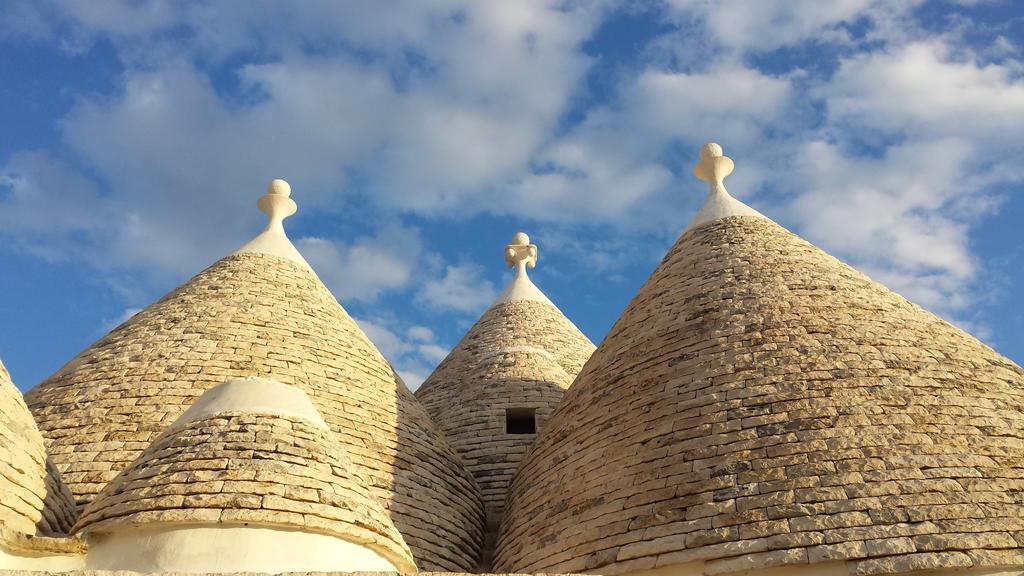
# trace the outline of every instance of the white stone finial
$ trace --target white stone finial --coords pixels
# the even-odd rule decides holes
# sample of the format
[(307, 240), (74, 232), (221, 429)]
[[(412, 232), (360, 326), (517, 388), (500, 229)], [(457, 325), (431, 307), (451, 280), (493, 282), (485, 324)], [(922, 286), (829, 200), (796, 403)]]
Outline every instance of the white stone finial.
[(517, 232), (513, 237), (511, 243), (505, 247), (505, 261), (509, 268), (516, 267), (516, 272), (512, 282), (494, 305), (515, 301), (529, 300), (551, 304), (550, 300), (535, 286), (528, 276), (527, 268), (535, 268), (538, 257), (538, 250), (536, 244), (531, 244), (529, 236), (523, 232)]
[(711, 142), (704, 145), (700, 151), (700, 159), (693, 169), (696, 178), (709, 183), (709, 189), (708, 196), (703, 206), (685, 229), (688, 230), (705, 223), (732, 216), (752, 216), (765, 218), (763, 215), (731, 196), (724, 186), (724, 179), (732, 173), (735, 167), (733, 160), (724, 155), (723, 149), (719, 144)]
[(523, 232), (517, 232), (513, 237), (511, 243), (505, 247), (505, 261), (509, 268), (517, 266), (522, 270), (526, 267), (535, 268), (538, 255), (537, 246), (530, 243), (530, 239), (528, 235)]
[(308, 264), (286, 236), (282, 221), (297, 212), (297, 204), (290, 198), (291, 186), (284, 179), (273, 179), (268, 186), (266, 194), (259, 198), (257, 205), (262, 212), (268, 216), (268, 223), (263, 232), (236, 251), (236, 253), (264, 253), (286, 258), (311, 269)]
[(696, 177), (715, 186), (724, 186), (724, 179), (734, 171), (734, 163), (729, 157), (725, 156), (722, 148), (719, 144), (711, 142), (704, 145), (700, 151), (700, 160), (694, 168), (694, 173)]
[(268, 228), (282, 226), (283, 220), (288, 217), (296, 213), (297, 209), (296, 203), (290, 199), (291, 189), (289, 184), (284, 179), (275, 179), (270, 182), (267, 193), (258, 200), (257, 205), (262, 212), (269, 216)]

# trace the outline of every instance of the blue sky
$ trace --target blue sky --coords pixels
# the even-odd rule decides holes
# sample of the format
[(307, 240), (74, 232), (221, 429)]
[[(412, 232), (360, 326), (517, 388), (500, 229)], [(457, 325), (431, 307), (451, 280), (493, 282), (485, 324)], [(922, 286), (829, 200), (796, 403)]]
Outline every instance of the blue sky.
[(0, 0), (0, 355), (21, 388), (32, 387), (118, 323), (258, 233), (264, 222), (254, 203), (272, 177), (289, 179), (300, 212), (286, 223), (290, 236), (322, 278), (409, 382), (416, 386), (510, 280), (501, 251), (516, 230), (526, 230), (541, 249), (534, 281), (597, 343), (698, 208), (707, 189), (690, 174), (701, 143), (717, 140), (738, 165), (727, 183), (733, 195), (918, 303), (962, 326), (1019, 363), (1024, 362), (1024, 239), (1024, 9), (1019, 2), (974, 0), (847, 0), (485, 1), (381, 2), (223, 0), (215, 2)]

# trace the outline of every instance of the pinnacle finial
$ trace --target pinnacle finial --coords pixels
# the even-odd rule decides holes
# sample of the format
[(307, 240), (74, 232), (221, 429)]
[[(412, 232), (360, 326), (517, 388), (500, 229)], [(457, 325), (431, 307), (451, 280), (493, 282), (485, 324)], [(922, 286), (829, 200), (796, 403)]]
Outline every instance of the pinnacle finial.
[(505, 261), (509, 268), (518, 266), (521, 271), (526, 267), (535, 268), (538, 255), (537, 246), (530, 243), (530, 239), (528, 235), (523, 232), (517, 232), (513, 237), (511, 243), (505, 247)]
[(730, 195), (723, 183), (724, 179), (732, 173), (734, 166), (733, 160), (724, 155), (722, 148), (719, 144), (711, 142), (704, 145), (700, 151), (700, 159), (694, 167), (694, 173), (697, 178), (709, 183), (708, 195), (703, 205), (690, 222), (686, 229), (688, 231), (706, 223), (733, 216), (750, 216), (762, 218), (766, 217)]
[(711, 142), (704, 145), (700, 151), (700, 159), (694, 168), (694, 173), (697, 178), (710, 184), (712, 188), (721, 187), (724, 189), (724, 179), (731, 174), (734, 168), (734, 163), (729, 157), (725, 156), (722, 148), (719, 144)]
[(268, 216), (268, 222), (266, 227), (261, 233), (241, 247), (235, 253), (263, 253), (282, 257), (293, 261), (311, 270), (309, 265), (288, 238), (283, 227), (283, 220), (296, 212), (297, 206), (295, 202), (290, 199), (291, 189), (289, 184), (283, 179), (273, 179), (268, 186), (266, 194), (259, 198), (257, 205), (261, 211)]
[(297, 210), (297, 206), (295, 202), (290, 199), (291, 189), (289, 184), (284, 179), (273, 179), (268, 186), (266, 194), (259, 199), (257, 204), (260, 210), (269, 217), (268, 228), (281, 226), (284, 219), (294, 214)]

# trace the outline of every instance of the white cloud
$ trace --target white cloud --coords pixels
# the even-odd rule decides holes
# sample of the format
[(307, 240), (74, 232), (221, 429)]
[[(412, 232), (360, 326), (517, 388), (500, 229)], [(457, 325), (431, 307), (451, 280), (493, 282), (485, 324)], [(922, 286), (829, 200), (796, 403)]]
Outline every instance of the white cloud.
[[(515, 185), (516, 194), (529, 206), (543, 207), (534, 212), (534, 218), (559, 221), (606, 222), (619, 226), (653, 228), (661, 232), (680, 230), (686, 208), (697, 205), (702, 195), (690, 193), (701, 188), (690, 175), (691, 153), (679, 159), (681, 166), (663, 165), (666, 148), (681, 143), (694, 152), (705, 141), (716, 140), (725, 143), (733, 154), (757, 154), (767, 128), (781, 124), (791, 97), (790, 81), (727, 63), (700, 73), (678, 73), (650, 68), (623, 82), (621, 93), (612, 105), (591, 110), (580, 125), (542, 150), (533, 164), (538, 167)], [(758, 177), (757, 162), (749, 160), (735, 180), (737, 190), (754, 190)]]
[[(375, 74), (344, 62), (304, 61), (285, 72), (252, 66), (241, 71), (242, 80), (267, 90), (273, 97), (254, 107), (238, 109), (221, 100), (207, 78), (189, 65), (173, 64), (156, 71), (128, 74), (121, 95), (110, 100), (86, 100), (63, 122), (65, 139), (97, 168), (110, 183), (110, 195), (125, 207), (124, 217), (108, 222), (114, 237), (106, 250), (113, 261), (125, 266), (140, 266), (179, 273), (192, 272), (199, 264), (211, 261), (241, 245), (258, 228), (263, 217), (252, 206), (267, 181), (276, 176), (289, 179), (302, 210), (324, 205), (343, 183), (345, 163), (355, 161), (365, 146), (373, 147), (379, 127), (362, 112), (375, 103), (383, 103), (391, 93), (387, 83), (375, 82)], [(342, 131), (322, 118), (324, 114), (351, 119)]]
[(912, 143), (891, 147), (883, 158), (866, 158), (846, 155), (835, 146), (822, 142), (809, 142), (802, 151), (797, 168), (807, 188), (792, 201), (792, 215), (809, 238), (860, 266), (873, 270), (873, 276), (888, 278), (896, 289), (923, 305), (949, 312), (963, 306), (958, 294), (967, 287), (977, 270), (976, 258), (969, 251), (968, 227), (979, 215), (977, 211), (957, 210), (956, 202), (963, 194), (978, 193), (976, 189), (963, 188), (970, 165), (971, 151), (968, 143), (948, 139), (925, 143)]
[(394, 225), (386, 225), (375, 236), (360, 238), (349, 244), (320, 238), (301, 238), (296, 243), (297, 247), (325, 283), (340, 301), (353, 300), (373, 301), (383, 292), (401, 289), (408, 285), (423, 253), (422, 242), (418, 231)]
[(418, 346), (417, 351), (423, 358), (434, 365), (435, 365), (445, 358), (448, 354), (450, 350), (448, 348), (434, 344), (425, 344)]
[(382, 325), (381, 321), (355, 318), (357, 324), (376, 346), (385, 357), (389, 359), (397, 359), (415, 348), (414, 347), (390, 330)]
[[(104, 0), (99, 2), (16, 4), (23, 19), (48, 23), (52, 37), (73, 35), (84, 45), (100, 37), (109, 40), (127, 66), (116, 94), (85, 97), (60, 124), (65, 142), (110, 187), (103, 191), (123, 209), (121, 217), (109, 220), (106, 244), (94, 247), (112, 266), (137, 267), (181, 276), (235, 249), (259, 226), (260, 214), (249, 208), (269, 178), (288, 178), (304, 211), (356, 202), (383, 210), (452, 215), (492, 209), (529, 213), (528, 205), (494, 206), (490, 199), (495, 187), (521, 173), (554, 130), (591, 62), (580, 48), (605, 14), (602, 2), (565, 4), (554, 0), (488, 4), (460, 0), (435, 3), (403, 2), (400, 6), (331, 1), (251, 3), (231, 1), (189, 4)], [(360, 185), (353, 190), (351, 175), (359, 176)], [(211, 72), (210, 63), (227, 68)]]
[(15, 153), (0, 169), (0, 235), (4, 235), (10, 244), (48, 259), (62, 259), (76, 257), (98, 258), (100, 255), (88, 250), (104, 239), (106, 220), (116, 215), (108, 199), (99, 195), (97, 186), (71, 166), (43, 151)]
[[(738, 164), (729, 190), (928, 306), (957, 314), (978, 296), (971, 287), (983, 265), (970, 248), (971, 227), (998, 204), (986, 191), (992, 183), (1024, 181), (1016, 135), (1024, 129), (1024, 88), (1016, 61), (985, 65), (948, 37), (928, 38), (907, 19), (919, 0), (746, 0), (738, 2), (670, 1), (680, 29), (657, 42), (707, 44), (671, 63), (642, 61), (618, 77), (613, 96), (598, 106), (573, 110), (586, 96), (586, 73), (595, 61), (581, 50), (609, 8), (604, 3), (543, 0), (489, 4), (465, 1), (376, 3), (322, 1), (252, 3), (239, 0), (183, 4), (108, 0), (67, 4), (15, 2), (11, 10), (30, 37), (69, 37), (73, 48), (105, 37), (126, 65), (117, 94), (82, 99), (60, 125), (70, 156), (84, 160), (103, 188), (49, 157), (14, 156), (6, 166), (1, 214), (32, 248), (51, 257), (82, 257), (105, 265), (184, 274), (231, 251), (258, 230), (263, 219), (251, 204), (271, 177), (289, 178), (303, 214), (357, 209), (376, 218), (408, 214), (456, 219), (484, 210), (574, 228), (589, 226), (665, 238), (676, 235), (705, 191), (689, 174), (697, 146), (719, 140)], [(403, 291), (436, 268), (416, 269), (426, 254), (417, 233), (393, 225), (359, 240), (306, 237), (296, 243), (339, 298), (372, 301), (383, 293)], [(469, 313), (490, 303), (497, 292), (473, 265), (445, 267), (415, 294), (418, 304)], [(801, 44), (846, 44), (837, 72), (801, 70), (781, 75), (756, 70), (747, 54)], [(400, 369), (418, 378), (441, 352), (428, 328), (391, 325), (378, 338), (407, 361)], [(590, 266), (618, 266), (622, 256), (598, 241)], [(868, 29), (866, 43), (851, 39), (847, 31), (853, 22)], [(566, 112), (584, 120), (565, 127)], [(76, 190), (65, 198), (52, 190)]]
[(887, 133), (900, 133), (911, 137), (930, 138), (954, 136), (986, 139), (990, 142), (1013, 143), (1018, 141), (1016, 134), (1024, 130), (1024, 83), (1010, 67), (994, 64), (980, 65), (973, 61), (953, 59), (948, 46), (939, 41), (913, 43), (886, 51), (854, 57), (844, 61), (833, 79), (815, 91), (816, 95), (827, 100), (830, 120), (845, 127), (867, 127)]
[(813, 240), (843, 256), (902, 294), (960, 323), (983, 294), (976, 281), (982, 264), (972, 250), (970, 230), (985, 216), (997, 210), (1000, 199), (990, 191), (993, 184), (1024, 181), (1024, 172), (1018, 161), (1024, 146), (1012, 136), (1024, 129), (1024, 82), (1005, 67), (953, 57), (951, 49), (937, 41), (913, 43), (844, 60), (834, 77), (811, 91), (827, 105), (827, 122), (822, 132), (832, 141), (815, 139), (800, 145), (792, 181), (804, 187), (791, 204), (796, 225)]
[(407, 369), (398, 369), (397, 371), (402, 380), (411, 391), (416, 391), (430, 374), (430, 372), (422, 370), (416, 369), (411, 370)]
[(58, 2), (61, 10), (66, 11), (65, 17), (83, 32), (117, 36), (139, 36), (152, 33), (173, 25), (179, 16), (175, 3), (159, 1), (140, 2), (131, 0), (91, 0), (87, 2), (72, 1)]
[(434, 333), (430, 328), (423, 326), (411, 326), (406, 333), (407, 337), (413, 340), (420, 341), (432, 341), (435, 337)]
[(460, 312), (477, 312), (493, 302), (498, 297), (493, 283), (482, 278), (482, 268), (475, 265), (447, 265), (443, 278), (426, 281), (415, 297), (419, 302), (433, 310), (444, 311), (450, 310)]
[(52, 27), (46, 16), (34, 0), (9, 0), (0, 5), (0, 38), (25, 38), (35, 40), (51, 39), (53, 35)]
[(766, 51), (810, 40), (831, 43), (843, 43), (852, 41), (846, 27), (867, 19), (875, 29), (887, 36), (892, 35), (895, 22), (900, 22), (915, 7), (925, 0), (734, 0), (727, 2), (717, 2), (706, 0), (669, 0), (668, 4), (679, 17), (697, 17), (704, 23), (714, 40), (728, 49)]

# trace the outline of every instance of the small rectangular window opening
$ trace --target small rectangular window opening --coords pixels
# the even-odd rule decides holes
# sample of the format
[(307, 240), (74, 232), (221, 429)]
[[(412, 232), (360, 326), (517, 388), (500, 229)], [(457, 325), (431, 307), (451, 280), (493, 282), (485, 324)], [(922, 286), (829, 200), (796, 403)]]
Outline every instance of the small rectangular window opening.
[(535, 408), (506, 408), (506, 434), (536, 434), (536, 429)]

